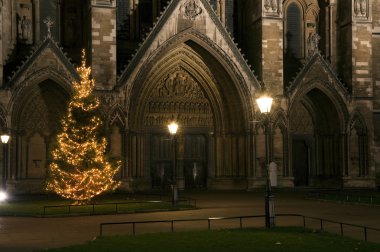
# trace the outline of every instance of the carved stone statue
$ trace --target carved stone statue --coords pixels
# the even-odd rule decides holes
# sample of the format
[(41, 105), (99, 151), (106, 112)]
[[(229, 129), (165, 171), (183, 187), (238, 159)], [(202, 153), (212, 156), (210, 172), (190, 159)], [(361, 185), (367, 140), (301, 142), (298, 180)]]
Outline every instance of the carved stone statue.
[(20, 22), (21, 32), (21, 39), (28, 40), (30, 36), (31, 25), (31, 21), (25, 16), (24, 15)]
[(317, 33), (310, 33), (310, 34), (307, 40), (308, 52), (308, 56), (310, 57), (314, 55), (315, 53), (319, 52), (319, 47), (318, 49), (320, 37)]

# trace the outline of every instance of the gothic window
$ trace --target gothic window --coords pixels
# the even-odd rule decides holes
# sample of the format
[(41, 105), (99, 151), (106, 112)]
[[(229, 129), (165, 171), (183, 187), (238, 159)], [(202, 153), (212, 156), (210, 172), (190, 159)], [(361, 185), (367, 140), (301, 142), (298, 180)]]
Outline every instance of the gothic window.
[(284, 70), (284, 81), (285, 87), (289, 84), (296, 75), (298, 71), (298, 69), (302, 66), (301, 61), (304, 56), (304, 45), (303, 41), (304, 37), (304, 24), (303, 19), (304, 15), (302, 7), (299, 2), (293, 1), (288, 4), (284, 5), (284, 11), (285, 15), (284, 20)]
[(362, 120), (355, 118), (351, 126), (350, 139), (350, 175), (355, 176), (368, 176), (368, 144), (367, 137), (368, 139), (366, 128)]
[(130, 7), (130, 1), (128, 0), (118, 0), (117, 3), (117, 27), (118, 31), (123, 30), (123, 31), (127, 28), (129, 28)]
[(286, 53), (298, 59), (302, 58), (303, 55), (302, 50), (302, 14), (301, 9), (298, 4), (294, 3), (289, 4), (286, 10), (286, 20), (285, 41), (285, 45)]
[(61, 21), (60, 23), (61, 27), (60, 31), (61, 35), (61, 41), (62, 45), (70, 58), (76, 63), (80, 62), (80, 51), (85, 45), (86, 34), (85, 9), (83, 4), (81, 1), (73, 0), (62, 0), (61, 3)]

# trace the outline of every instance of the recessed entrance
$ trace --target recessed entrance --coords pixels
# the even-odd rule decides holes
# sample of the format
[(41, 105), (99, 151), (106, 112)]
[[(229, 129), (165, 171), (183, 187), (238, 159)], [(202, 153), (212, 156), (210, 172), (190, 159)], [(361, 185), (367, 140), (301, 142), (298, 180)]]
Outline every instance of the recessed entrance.
[[(178, 136), (176, 147), (177, 179), (184, 179), (184, 186), (186, 189), (205, 188), (207, 180), (207, 156), (206, 139), (204, 135), (198, 134), (192, 134), (190, 135)], [(168, 134), (159, 134), (151, 136), (151, 169), (152, 187), (155, 188), (168, 189), (172, 183), (173, 177), (173, 149), (172, 140)]]
[(341, 186), (342, 169), (340, 161), (341, 157), (340, 124), (339, 116), (335, 105), (327, 95), (319, 89), (316, 88), (309, 91), (293, 108), (291, 114), (292, 153), (292, 166), (295, 186), (337, 187)]

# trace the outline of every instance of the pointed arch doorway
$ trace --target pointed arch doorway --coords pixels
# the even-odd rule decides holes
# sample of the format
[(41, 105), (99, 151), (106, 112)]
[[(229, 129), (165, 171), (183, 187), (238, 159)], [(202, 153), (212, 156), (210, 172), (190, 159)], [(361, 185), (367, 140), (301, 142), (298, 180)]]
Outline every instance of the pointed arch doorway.
[(341, 115), (337, 109), (335, 104), (321, 89), (313, 88), (306, 93), (303, 97), (293, 104), (290, 115), (291, 149), (292, 167), (295, 186), (330, 187), (342, 187), (342, 182), (343, 166), (344, 164), (341, 129), (344, 124), (341, 120)]
[(171, 182), (173, 170), (171, 159), (173, 151), (167, 126), (171, 120), (176, 120), (179, 126), (176, 149), (177, 164), (175, 168), (179, 187), (184, 189), (197, 188), (246, 188), (246, 180), (242, 179), (248, 175), (249, 160), (247, 157), (251, 151), (247, 146), (249, 136), (246, 134), (250, 101), (249, 93), (245, 86), (237, 84), (236, 76), (212, 53), (209, 48), (190, 34), (183, 37), (182, 41), (165, 50), (149, 63), (132, 89), (129, 122), (129, 172), (128, 176), (140, 179), (140, 185), (145, 184), (145, 189), (167, 187)]

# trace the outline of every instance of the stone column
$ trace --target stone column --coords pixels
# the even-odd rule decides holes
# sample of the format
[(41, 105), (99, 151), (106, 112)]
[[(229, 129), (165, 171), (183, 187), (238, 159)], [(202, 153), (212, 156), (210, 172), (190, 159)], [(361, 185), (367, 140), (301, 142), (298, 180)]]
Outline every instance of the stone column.
[(261, 27), (261, 40), (262, 46), (261, 57), (262, 61), (261, 74), (261, 78), (264, 82), (270, 93), (273, 97), (283, 94), (283, 28), (282, 5), (282, 1), (278, 0), (262, 0), (261, 3), (262, 10)]
[(3, 85), (3, 65), (4, 61), (3, 56), (3, 28), (2, 30), (3, 24), (3, 2), (4, 1), (0, 0), (0, 87), (4, 86)]
[(108, 0), (91, 0), (91, 44), (92, 53), (91, 56), (92, 72), (96, 89), (111, 90), (116, 84), (116, 1)]

